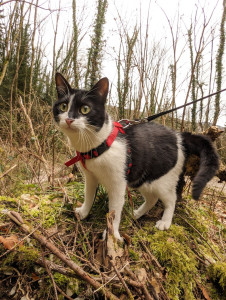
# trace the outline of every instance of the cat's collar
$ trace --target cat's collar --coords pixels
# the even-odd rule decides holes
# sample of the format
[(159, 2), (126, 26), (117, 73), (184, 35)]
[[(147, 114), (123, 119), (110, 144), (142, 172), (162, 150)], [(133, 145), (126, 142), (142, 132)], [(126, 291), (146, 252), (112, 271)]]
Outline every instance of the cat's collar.
[(120, 123), (116, 122), (113, 122), (113, 127), (112, 131), (106, 140), (101, 144), (98, 147), (94, 148), (87, 152), (80, 152), (76, 151), (77, 155), (73, 158), (65, 163), (66, 166), (68, 167), (78, 162), (79, 160), (83, 164), (84, 168), (86, 168), (85, 164), (85, 160), (87, 159), (91, 159), (99, 156), (107, 150), (108, 150), (116, 138), (119, 132), (123, 134), (125, 134), (125, 130), (124, 132), (123, 127)]

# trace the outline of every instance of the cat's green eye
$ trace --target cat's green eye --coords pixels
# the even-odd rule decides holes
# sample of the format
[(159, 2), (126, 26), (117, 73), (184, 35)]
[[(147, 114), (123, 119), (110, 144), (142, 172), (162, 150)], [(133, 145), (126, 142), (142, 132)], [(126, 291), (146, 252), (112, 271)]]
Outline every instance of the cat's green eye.
[(80, 110), (83, 115), (88, 114), (90, 112), (91, 108), (87, 105), (82, 105), (84, 106), (81, 106)]
[(66, 112), (68, 109), (68, 104), (66, 103), (62, 103), (62, 105), (61, 103), (59, 107), (61, 111)]

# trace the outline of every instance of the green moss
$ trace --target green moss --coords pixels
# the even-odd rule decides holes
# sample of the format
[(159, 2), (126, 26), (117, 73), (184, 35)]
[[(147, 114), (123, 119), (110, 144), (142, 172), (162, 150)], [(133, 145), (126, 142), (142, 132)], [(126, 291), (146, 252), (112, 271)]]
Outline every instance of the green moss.
[(20, 182), (18, 183), (17, 183), (14, 190), (13, 191), (13, 195), (14, 193), (15, 197), (18, 197), (22, 195), (22, 194), (26, 194), (28, 193), (32, 195), (39, 193), (40, 193), (41, 190), (39, 185), (37, 184), (25, 184), (21, 182)]
[(211, 264), (208, 269), (208, 273), (210, 277), (213, 281), (214, 283), (218, 284), (223, 291), (226, 291), (226, 262), (218, 262), (214, 264)]
[(140, 258), (139, 252), (137, 252), (134, 250), (130, 248), (129, 249), (129, 256), (131, 261), (138, 261)]
[(18, 204), (15, 198), (13, 198), (5, 196), (0, 196), (0, 213), (2, 209), (6, 209), (17, 208), (18, 206)]
[(66, 285), (69, 281), (70, 278), (62, 274), (56, 272), (53, 276), (55, 281), (57, 285), (62, 286), (60, 287), (66, 286)]
[[(60, 273), (56, 272), (52, 274), (55, 282), (62, 290), (67, 291), (65, 290), (70, 290), (71, 294), (76, 293), (78, 293), (82, 287), (82, 282), (75, 278), (71, 278)], [(48, 278), (48, 286), (50, 286), (45, 288), (48, 289), (52, 287), (52, 282), (50, 278)], [(62, 299), (64, 299), (63, 297)]]
[[(153, 217), (145, 217), (141, 219), (142, 229), (138, 230), (137, 233), (133, 232), (132, 242), (133, 248), (130, 254), (133, 258), (134, 252), (138, 258), (138, 253), (142, 254), (142, 249), (139, 244), (141, 240), (146, 245), (165, 269), (167, 274), (163, 284), (169, 298), (174, 300), (181, 299), (197, 299), (197, 295), (200, 294), (200, 287), (195, 283), (200, 282), (203, 286), (208, 287), (208, 291), (214, 299), (220, 299), (220, 295), (217, 290), (213, 285), (208, 284), (208, 280), (206, 266), (202, 261), (217, 261), (217, 256), (221, 257), (220, 250), (218, 246), (208, 237), (212, 229), (209, 224), (213, 224), (213, 217), (209, 210), (198, 203), (193, 201), (178, 203), (172, 225), (168, 231), (160, 231), (155, 228), (153, 224), (153, 219), (161, 217), (159, 213), (152, 213)], [(225, 271), (223, 272), (225, 265), (216, 265), (214, 270), (211, 274), (215, 281), (220, 281), (219, 285), (225, 288)], [(144, 265), (145, 269), (148, 266)]]
[(40, 199), (38, 203), (35, 207), (31, 208), (29, 203), (23, 206), (23, 208), (28, 214), (34, 218), (38, 218), (41, 220), (43, 227), (48, 228), (56, 224), (59, 220), (59, 218), (62, 212), (60, 208), (61, 208), (62, 204), (62, 201), (53, 201), (49, 200), (49, 195), (40, 197)]
[(15, 198), (12, 198), (4, 196), (0, 196), (0, 223), (2, 222), (6, 222), (8, 220), (7, 211), (12, 210), (16, 210), (18, 207), (18, 203), (17, 203)]
[(39, 256), (39, 252), (35, 248), (23, 246), (21, 246), (15, 251), (11, 252), (3, 259), (2, 266), (18, 266), (18, 268), (25, 268), (30, 269), (28, 268), (33, 268), (34, 264), (37, 260)]
[(195, 280), (194, 280), (198, 272), (198, 263), (195, 255), (192, 251), (189, 246), (189, 241), (185, 229), (181, 226), (176, 225), (172, 225), (169, 231), (160, 231), (154, 228), (147, 233), (147, 228), (144, 232), (142, 229), (139, 233), (143, 240), (149, 241), (149, 246), (156, 257), (162, 266), (166, 267), (167, 275), (165, 285), (166, 290), (171, 299), (180, 299), (181, 295), (184, 295), (185, 299), (196, 299), (193, 295), (193, 291), (196, 285)]

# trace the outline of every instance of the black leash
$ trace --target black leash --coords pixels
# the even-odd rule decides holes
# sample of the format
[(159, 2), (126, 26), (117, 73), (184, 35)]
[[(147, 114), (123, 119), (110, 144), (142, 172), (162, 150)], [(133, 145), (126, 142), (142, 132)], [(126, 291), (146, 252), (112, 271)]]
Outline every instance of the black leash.
[(166, 114), (170, 113), (187, 106), (198, 102), (223, 92), (226, 91), (226, 88), (208, 95), (201, 98), (185, 104), (168, 110), (166, 111), (161, 112), (157, 114), (152, 115), (139, 120), (131, 120), (123, 119), (118, 122), (124, 124), (124, 128), (125, 128), (129, 126), (142, 123), (149, 122), (157, 118)]
[(178, 107), (176, 107), (172, 109), (162, 112), (159, 113), (148, 117), (146, 118), (148, 122), (153, 120), (161, 116), (172, 112), (187, 106), (198, 102), (205, 99), (213, 96), (223, 92), (226, 91), (226, 87), (225, 89), (218, 91), (214, 93), (208, 95), (201, 98), (185, 104)]

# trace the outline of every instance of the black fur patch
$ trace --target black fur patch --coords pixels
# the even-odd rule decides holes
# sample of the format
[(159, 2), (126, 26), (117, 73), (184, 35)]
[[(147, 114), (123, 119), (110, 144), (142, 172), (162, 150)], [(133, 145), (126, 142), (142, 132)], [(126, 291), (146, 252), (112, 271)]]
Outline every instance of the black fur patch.
[(162, 126), (152, 122), (133, 126), (129, 127), (125, 130), (126, 134), (126, 139), (128, 143), (131, 150), (132, 166), (130, 174), (126, 177), (130, 186), (136, 188), (140, 186), (145, 182), (151, 182), (159, 178), (169, 172), (175, 165), (177, 161), (177, 140), (175, 132), (163, 126)]

